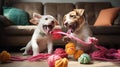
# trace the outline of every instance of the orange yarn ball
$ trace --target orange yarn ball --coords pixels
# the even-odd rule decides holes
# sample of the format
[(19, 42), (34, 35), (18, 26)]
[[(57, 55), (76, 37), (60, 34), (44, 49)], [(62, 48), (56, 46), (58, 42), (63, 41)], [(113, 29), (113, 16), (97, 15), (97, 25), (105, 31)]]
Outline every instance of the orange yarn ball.
[(10, 53), (9, 53), (6, 51), (2, 51), (0, 54), (0, 60), (3, 64), (4, 63), (9, 61), (11, 57)]
[(68, 67), (68, 59), (67, 58), (63, 58), (63, 59), (56, 60), (55, 63), (55, 67)]
[(69, 42), (67, 45), (66, 43), (65, 50), (68, 55), (73, 55), (75, 53), (76, 49), (75, 45), (73, 44), (75, 43)]
[(75, 47), (71, 47), (66, 49), (65, 50), (68, 55), (72, 55), (76, 52), (76, 48)]
[(74, 54), (74, 59), (77, 60), (81, 55), (81, 54), (85, 53), (81, 50), (76, 50), (76, 52)]
[(65, 49), (72, 47), (75, 47), (75, 44), (71, 42), (70, 41), (67, 45), (66, 43)]

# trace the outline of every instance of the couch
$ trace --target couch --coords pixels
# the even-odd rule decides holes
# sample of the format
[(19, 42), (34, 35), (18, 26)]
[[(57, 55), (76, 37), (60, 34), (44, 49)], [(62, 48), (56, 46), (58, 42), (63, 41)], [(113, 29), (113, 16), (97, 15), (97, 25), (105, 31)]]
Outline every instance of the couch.
[[(46, 15), (48, 14), (54, 16), (59, 22), (61, 26), (63, 26), (62, 23), (63, 16), (70, 11), (77, 8), (78, 9), (83, 8), (81, 9), (85, 9), (85, 16), (86, 20), (88, 23), (93, 33), (93, 36), (99, 39), (99, 44), (104, 46), (108, 48), (120, 48), (120, 41), (119, 43), (120, 37), (120, 25), (118, 24), (112, 24), (112, 26), (94, 26), (94, 24), (99, 14), (100, 10), (107, 8), (113, 7), (110, 2), (78, 2), (74, 4), (72, 3), (44, 3), (44, 4), (40, 2), (17, 2), (9, 5), (9, 6), (25, 10), (28, 14), (29, 15), (29, 19), (33, 18), (32, 17), (33, 12), (34, 12), (38, 13), (42, 15)], [(0, 49), (5, 49), (10, 47), (12, 49), (11, 47), (15, 47), (16, 50), (16, 47), (20, 47), (25, 46), (28, 42), (30, 40), (35, 28), (36, 28), (36, 25), (31, 24), (29, 25), (15, 25), (11, 24), (11, 21), (9, 20), (4, 16), (0, 15), (0, 46), (1, 47)], [(61, 40), (56, 40), (58, 41), (54, 41), (54, 46), (63, 46), (66, 44)], [(118, 18), (114, 19), (119, 21), (120, 17)], [(118, 23), (118, 21), (115, 21), (113, 22)]]

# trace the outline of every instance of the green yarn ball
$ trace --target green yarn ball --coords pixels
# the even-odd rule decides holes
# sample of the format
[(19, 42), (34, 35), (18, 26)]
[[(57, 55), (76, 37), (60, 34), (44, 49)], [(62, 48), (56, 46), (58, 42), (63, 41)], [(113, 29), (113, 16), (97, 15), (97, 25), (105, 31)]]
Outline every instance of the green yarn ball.
[(84, 53), (78, 58), (78, 62), (82, 64), (89, 64), (91, 61), (91, 59), (89, 55), (85, 53)]

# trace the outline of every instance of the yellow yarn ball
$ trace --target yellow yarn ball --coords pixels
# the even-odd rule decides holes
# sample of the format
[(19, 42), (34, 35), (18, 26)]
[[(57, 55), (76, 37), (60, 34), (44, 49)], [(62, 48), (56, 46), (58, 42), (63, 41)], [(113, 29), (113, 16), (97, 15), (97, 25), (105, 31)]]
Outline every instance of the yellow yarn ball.
[(6, 51), (2, 51), (0, 54), (0, 60), (3, 64), (4, 63), (9, 61), (11, 57), (10, 53), (9, 53)]
[(66, 43), (65, 50), (68, 55), (73, 55), (75, 53), (76, 49), (75, 45), (73, 44), (75, 43), (69, 42), (67, 45)]
[(73, 47), (72, 47), (65, 49), (65, 50), (68, 55), (74, 55), (74, 54), (76, 51), (77, 50)]
[(70, 42), (66, 44), (65, 49), (72, 47), (75, 47), (75, 44), (71, 42)]
[(85, 52), (81, 50), (76, 50), (76, 52), (74, 54), (74, 59), (76, 60)]
[(63, 58), (63, 59), (56, 60), (55, 63), (55, 67), (68, 67), (68, 59), (67, 58)]

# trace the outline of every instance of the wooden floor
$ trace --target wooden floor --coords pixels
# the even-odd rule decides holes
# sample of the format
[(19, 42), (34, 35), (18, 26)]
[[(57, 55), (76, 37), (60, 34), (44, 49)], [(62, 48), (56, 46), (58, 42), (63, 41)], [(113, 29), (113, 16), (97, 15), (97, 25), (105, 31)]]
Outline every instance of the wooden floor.
[[(68, 67), (120, 67), (120, 61), (118, 62), (113, 62), (99, 61), (92, 61), (92, 63), (90, 64), (81, 64), (74, 60), (70, 60), (69, 58)], [(33, 62), (25, 61), (13, 61), (9, 63), (0, 64), (0, 67), (49, 67), (46, 61), (46, 60), (42, 61)], [(12, 55), (18, 56), (22, 56), (22, 53), (12, 53)]]

